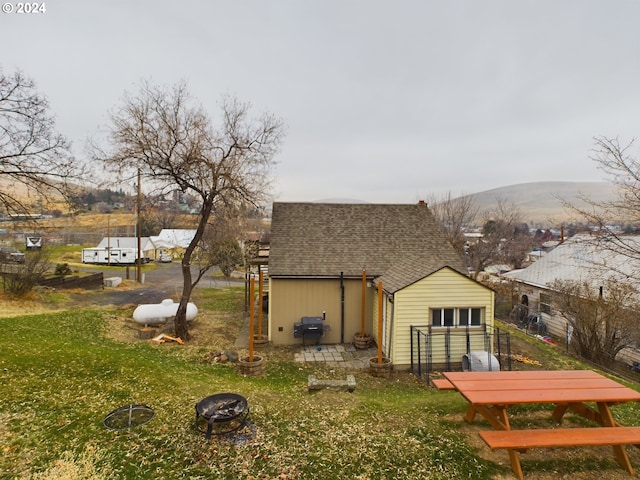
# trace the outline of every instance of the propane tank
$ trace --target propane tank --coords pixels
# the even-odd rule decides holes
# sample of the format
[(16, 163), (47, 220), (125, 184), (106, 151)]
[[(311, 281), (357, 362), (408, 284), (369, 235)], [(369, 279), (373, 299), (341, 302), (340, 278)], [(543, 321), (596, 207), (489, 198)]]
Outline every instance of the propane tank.
[[(136, 323), (149, 326), (164, 324), (169, 320), (175, 317), (180, 303), (176, 303), (171, 299), (165, 299), (159, 304), (143, 304), (138, 306), (133, 313), (133, 318)], [(186, 312), (186, 320), (190, 321), (194, 320), (197, 314), (197, 307), (192, 302), (188, 302)]]

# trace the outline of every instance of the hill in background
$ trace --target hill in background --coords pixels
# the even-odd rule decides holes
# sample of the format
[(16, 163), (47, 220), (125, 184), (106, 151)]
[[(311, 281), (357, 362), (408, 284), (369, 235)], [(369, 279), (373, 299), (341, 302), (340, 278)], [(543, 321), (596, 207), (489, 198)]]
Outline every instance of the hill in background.
[(570, 204), (580, 207), (586, 204), (580, 199), (585, 197), (597, 202), (609, 201), (616, 198), (614, 185), (607, 182), (534, 182), (507, 186), (464, 196), (473, 198), (481, 211), (495, 207), (499, 199), (516, 206), (522, 211), (523, 220), (532, 226), (552, 227), (569, 221), (580, 221), (570, 212), (566, 211), (561, 202), (561, 198)]

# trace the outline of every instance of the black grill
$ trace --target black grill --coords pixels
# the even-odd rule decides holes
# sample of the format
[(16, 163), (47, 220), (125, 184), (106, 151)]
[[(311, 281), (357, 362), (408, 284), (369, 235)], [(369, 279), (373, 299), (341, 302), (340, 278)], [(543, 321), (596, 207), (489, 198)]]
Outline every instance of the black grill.
[(307, 339), (315, 340), (318, 345), (325, 331), (329, 331), (331, 330), (330, 326), (324, 324), (325, 318), (324, 313), (322, 317), (316, 316), (302, 317), (300, 322), (294, 323), (294, 338), (302, 338), (304, 344)]

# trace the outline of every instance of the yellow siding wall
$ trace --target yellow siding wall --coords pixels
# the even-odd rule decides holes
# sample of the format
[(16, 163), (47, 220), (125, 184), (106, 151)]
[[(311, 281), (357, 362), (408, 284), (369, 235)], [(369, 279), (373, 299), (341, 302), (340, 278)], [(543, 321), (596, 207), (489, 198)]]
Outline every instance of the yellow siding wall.
[[(378, 312), (378, 303), (377, 290), (374, 289), (372, 303), (373, 301), (372, 318), (372, 331), (370, 332), (374, 338), (377, 346), (381, 344), (384, 355), (389, 358), (389, 339), (393, 337), (391, 332), (392, 324), (391, 320), (393, 315), (393, 311), (394, 305), (391, 297), (385, 294), (383, 296), (383, 312), (382, 317), (379, 317)], [(382, 318), (383, 334), (382, 343), (378, 337), (378, 319)]]
[[(410, 327), (419, 325), (426, 326), (430, 324), (429, 309), (441, 307), (479, 307), (484, 309), (484, 321), (492, 327), (494, 319), (494, 295), (493, 291), (450, 269), (445, 268), (396, 293), (392, 298), (385, 296), (383, 300), (385, 317), (383, 324), (385, 328), (383, 350), (386, 356), (390, 357), (395, 367), (409, 367), (411, 360)], [(326, 310), (326, 322), (331, 328), (320, 341), (324, 344), (336, 344), (341, 342), (341, 304), (340, 281), (336, 279), (271, 279), (269, 281), (269, 339), (275, 345), (301, 344), (302, 340), (293, 337), (293, 324), (300, 321), (301, 316), (320, 316)], [(354, 334), (360, 332), (362, 283), (360, 279), (345, 279), (345, 314), (344, 343), (352, 343)], [(372, 287), (367, 287), (365, 322), (366, 333), (372, 334), (377, 342), (377, 293)], [(437, 341), (433, 349), (433, 363), (444, 362), (444, 345)], [(472, 350), (483, 350), (484, 346), (480, 339), (473, 339)], [(460, 357), (466, 352), (466, 343), (461, 336)]]
[[(341, 292), (339, 279), (284, 279), (270, 278), (269, 283), (269, 339), (275, 345), (302, 344), (302, 339), (293, 338), (293, 324), (300, 321), (302, 316), (322, 316), (322, 312), (326, 310), (326, 319), (325, 324), (331, 326), (331, 331), (325, 333), (320, 342), (324, 344), (336, 344), (341, 342)], [(351, 343), (355, 334), (360, 331), (361, 325), (362, 283), (360, 279), (344, 279), (344, 285), (345, 289), (344, 302), (345, 319), (344, 324), (344, 343)], [(367, 334), (371, 329), (371, 315), (372, 287), (367, 287), (367, 293), (365, 318)]]
[[(392, 361), (395, 366), (408, 366), (411, 362), (411, 356), (410, 329), (411, 325), (429, 325), (430, 321), (429, 314), (429, 308), (453, 307), (479, 307), (484, 308), (484, 320), (487, 325), (492, 326), (494, 322), (494, 292), (472, 280), (448, 268), (445, 268), (394, 294), (393, 312), (394, 318), (388, 323), (393, 322), (393, 333), (390, 344)], [(444, 345), (439, 348), (433, 348), (433, 363), (444, 361)], [(466, 344), (463, 336), (462, 341), (460, 357), (466, 352)], [(472, 349), (483, 350), (485, 346), (473, 344)]]

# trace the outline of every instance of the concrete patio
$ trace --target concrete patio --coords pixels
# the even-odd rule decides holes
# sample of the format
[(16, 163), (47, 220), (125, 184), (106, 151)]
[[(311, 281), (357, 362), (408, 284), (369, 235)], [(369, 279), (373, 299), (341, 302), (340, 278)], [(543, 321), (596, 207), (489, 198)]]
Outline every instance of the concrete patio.
[[(353, 344), (347, 344), (325, 345), (321, 344), (319, 345), (309, 345), (301, 346), (300, 351), (294, 354), (294, 361), (302, 363), (324, 363), (328, 366), (350, 369), (365, 369), (369, 368), (369, 359), (373, 357), (377, 356), (377, 348), (361, 349), (356, 349)], [(236, 340), (235, 345), (236, 348), (248, 348), (249, 342), (249, 322), (247, 318)], [(263, 324), (264, 331), (267, 331), (267, 326)]]
[(377, 355), (377, 348), (372, 348), (359, 350), (352, 344), (340, 344), (336, 345), (309, 345), (302, 347), (300, 352), (294, 354), (294, 361), (304, 363), (324, 363), (328, 366), (350, 369), (364, 369), (369, 368), (369, 359)]

